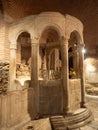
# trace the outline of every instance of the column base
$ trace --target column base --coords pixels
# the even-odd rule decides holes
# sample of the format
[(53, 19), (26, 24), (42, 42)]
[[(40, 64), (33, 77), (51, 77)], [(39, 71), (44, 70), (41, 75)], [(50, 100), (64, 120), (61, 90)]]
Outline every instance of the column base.
[(85, 102), (81, 102), (80, 104), (81, 108), (87, 108), (86, 103)]
[(70, 110), (68, 109), (70, 108), (64, 108), (63, 111), (64, 115), (72, 115), (73, 112)]

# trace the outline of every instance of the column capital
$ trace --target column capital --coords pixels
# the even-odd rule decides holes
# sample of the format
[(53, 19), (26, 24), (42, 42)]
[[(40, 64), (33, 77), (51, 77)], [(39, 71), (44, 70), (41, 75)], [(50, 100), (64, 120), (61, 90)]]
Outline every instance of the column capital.
[(68, 44), (69, 36), (68, 35), (66, 36), (61, 36), (60, 40), (61, 44)]
[(39, 38), (35, 37), (34, 37), (32, 38), (31, 39), (31, 44), (37, 44), (39, 42)]
[(80, 49), (81, 48), (84, 48), (86, 46), (84, 45), (86, 44), (83, 43), (79, 44)]
[(10, 49), (15, 49), (16, 51), (17, 47), (17, 44), (10, 44)]

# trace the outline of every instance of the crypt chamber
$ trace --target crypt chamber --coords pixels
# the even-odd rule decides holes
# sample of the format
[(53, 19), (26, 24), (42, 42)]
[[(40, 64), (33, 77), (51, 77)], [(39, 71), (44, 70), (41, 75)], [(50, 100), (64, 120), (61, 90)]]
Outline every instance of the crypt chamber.
[[(68, 129), (74, 129), (80, 126), (84, 125), (93, 120), (92, 112), (86, 107), (84, 81), (85, 83), (84, 74), (84, 55), (81, 50), (84, 48), (83, 33), (83, 25), (81, 21), (74, 17), (67, 14), (63, 15), (57, 12), (42, 12), (41, 14), (28, 16), (10, 24), (10, 25), (6, 27), (9, 31), (5, 34), (8, 39), (4, 49), (7, 45), (9, 49), (8, 49), (3, 53), (4, 57), (3, 62), (0, 63), (0, 67), (4, 69), (2, 73), (1, 82), (1, 86), (3, 85), (5, 87), (1, 87), (0, 102), (0, 111), (1, 109), (0, 118), (0, 126), (1, 130), (9, 130), (20, 125), (32, 120), (46, 117), (50, 117), (51, 124), (53, 125), (54, 130), (55, 130), (54, 119), (56, 115), (61, 115), (66, 124)], [(6, 77), (6, 81), (2, 78), (5, 76)]]

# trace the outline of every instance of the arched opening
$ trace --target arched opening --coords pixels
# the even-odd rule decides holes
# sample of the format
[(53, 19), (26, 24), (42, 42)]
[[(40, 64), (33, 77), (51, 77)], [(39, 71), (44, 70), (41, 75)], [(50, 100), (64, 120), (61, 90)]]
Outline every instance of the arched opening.
[(26, 76), (30, 77), (30, 73), (31, 63), (31, 45), (30, 34), (27, 32), (23, 32), (18, 36), (17, 40), (17, 44), (16, 57), (16, 65), (17, 63), (16, 70), (16, 77), (18, 77), (23, 76), (21, 77)]
[[(46, 115), (50, 115), (59, 114), (63, 112), (62, 107), (62, 92), (61, 79), (60, 81), (61, 75), (61, 56), (60, 37), (58, 31), (55, 29), (51, 27), (46, 29), (45, 29), (42, 34), (40, 39), (39, 50), (39, 58), (40, 63), (39, 67), (40, 71), (40, 78), (39, 95), (39, 106), (40, 110), (39, 112), (41, 116)], [(52, 112), (51, 110), (52, 107)]]
[(69, 64), (69, 78), (74, 79), (72, 78), (76, 79), (74, 78), (80, 78), (80, 70), (79, 72), (80, 68), (79, 55), (80, 51), (79, 53), (79, 42), (80, 38), (79, 40), (76, 32), (77, 31), (73, 31), (70, 36), (68, 50)]
[(59, 35), (57, 31), (54, 29), (50, 28), (45, 30), (44, 31), (41, 36), (40, 41), (39, 49), (40, 65), (39, 67), (40, 71), (40, 78), (52, 80), (57, 79), (59, 79), (61, 74), (60, 75), (61, 71), (60, 73), (61, 69), (61, 55), (60, 57), (61, 53), (60, 50)]

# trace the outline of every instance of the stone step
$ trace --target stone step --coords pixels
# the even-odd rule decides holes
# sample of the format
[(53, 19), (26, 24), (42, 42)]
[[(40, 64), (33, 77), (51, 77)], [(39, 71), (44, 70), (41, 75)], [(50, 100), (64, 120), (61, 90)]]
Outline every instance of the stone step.
[(64, 130), (62, 129), (67, 130), (76, 129), (80, 127), (85, 125), (93, 120), (93, 117), (91, 111), (86, 108), (80, 111), (79, 109), (79, 112), (72, 115), (69, 115), (68, 117), (68, 115), (65, 117), (61, 115), (59, 116), (54, 116), (50, 117), (50, 120), (53, 130)]
[(73, 115), (70, 117), (65, 117), (65, 122), (69, 122), (70, 124), (70, 125), (74, 123), (72, 122), (76, 123), (81, 122), (89, 118), (90, 115), (92, 115), (91, 110), (90, 112), (87, 108), (87, 110), (81, 113), (74, 115)]
[(51, 119), (50, 120), (52, 127), (53, 130), (67, 130), (67, 129), (64, 117), (62, 116), (53, 116), (49, 118)]
[(85, 120), (72, 125), (69, 125), (67, 126), (68, 130), (72, 130), (78, 128), (87, 124), (93, 120), (93, 116), (92, 115)]

